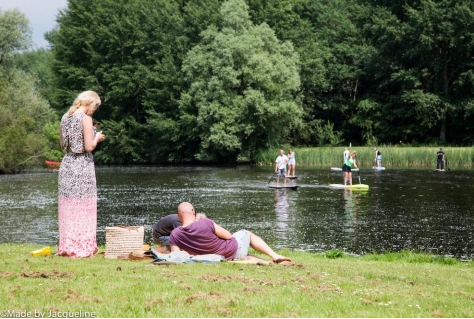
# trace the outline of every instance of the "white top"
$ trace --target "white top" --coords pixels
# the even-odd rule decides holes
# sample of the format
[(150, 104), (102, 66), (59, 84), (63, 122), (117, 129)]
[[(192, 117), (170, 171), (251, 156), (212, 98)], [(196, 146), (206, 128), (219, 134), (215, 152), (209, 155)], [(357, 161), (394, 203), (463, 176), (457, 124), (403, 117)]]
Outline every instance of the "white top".
[(350, 152), (349, 150), (345, 150), (344, 153), (344, 163), (345, 161), (345, 160), (349, 158)]
[(276, 158), (275, 163), (278, 163), (278, 169), (285, 169), (288, 161), (288, 157), (285, 155), (280, 155)]

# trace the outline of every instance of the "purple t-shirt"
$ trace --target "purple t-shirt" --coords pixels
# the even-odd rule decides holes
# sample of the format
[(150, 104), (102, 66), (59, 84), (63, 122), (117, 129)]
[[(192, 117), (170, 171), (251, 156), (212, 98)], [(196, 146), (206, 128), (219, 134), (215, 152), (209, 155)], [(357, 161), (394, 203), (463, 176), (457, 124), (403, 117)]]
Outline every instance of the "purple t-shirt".
[(235, 257), (238, 247), (237, 240), (233, 237), (228, 240), (220, 238), (215, 234), (214, 221), (208, 218), (204, 218), (196, 221), (185, 227), (181, 226), (174, 229), (171, 233), (169, 241), (171, 245), (177, 246), (181, 249), (193, 255), (215, 254), (224, 256), (226, 259), (231, 260)]

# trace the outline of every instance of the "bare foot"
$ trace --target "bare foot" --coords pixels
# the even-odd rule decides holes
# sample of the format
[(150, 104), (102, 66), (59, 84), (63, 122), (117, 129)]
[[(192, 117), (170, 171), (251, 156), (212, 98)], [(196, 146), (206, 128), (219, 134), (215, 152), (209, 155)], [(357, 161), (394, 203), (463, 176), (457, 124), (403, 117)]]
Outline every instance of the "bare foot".
[(284, 264), (292, 263), (291, 259), (290, 258), (279, 255), (274, 259), (273, 258), (273, 262), (279, 264), (283, 263)]

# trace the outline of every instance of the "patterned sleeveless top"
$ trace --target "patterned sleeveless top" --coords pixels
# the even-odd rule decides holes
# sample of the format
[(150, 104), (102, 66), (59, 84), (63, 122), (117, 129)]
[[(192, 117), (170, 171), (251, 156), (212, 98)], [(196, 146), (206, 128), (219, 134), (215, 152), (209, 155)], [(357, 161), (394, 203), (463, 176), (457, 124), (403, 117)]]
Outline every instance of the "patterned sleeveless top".
[(63, 145), (64, 149), (70, 148), (73, 153), (85, 153), (82, 121), (85, 115), (85, 114), (81, 112), (70, 115), (68, 113), (64, 114), (61, 120), (61, 131), (63, 139)]

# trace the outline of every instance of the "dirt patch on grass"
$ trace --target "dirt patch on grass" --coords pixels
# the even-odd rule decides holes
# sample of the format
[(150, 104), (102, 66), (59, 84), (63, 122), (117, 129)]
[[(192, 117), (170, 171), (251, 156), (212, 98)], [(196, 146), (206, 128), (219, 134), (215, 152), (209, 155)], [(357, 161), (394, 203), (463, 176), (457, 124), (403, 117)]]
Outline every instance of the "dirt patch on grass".
[(245, 287), (243, 290), (244, 293), (255, 293), (253, 294), (259, 293), (263, 291), (264, 290), (258, 287)]
[(212, 282), (229, 281), (238, 279), (242, 279), (242, 277), (238, 275), (231, 275), (233, 276), (227, 275), (219, 275), (211, 274), (207, 274), (200, 277), (202, 278), (200, 279)]
[(144, 305), (145, 308), (148, 309), (152, 309), (156, 306), (165, 304), (165, 301), (161, 298), (157, 298), (157, 299), (150, 301), (146, 302)]
[(0, 273), (0, 277), (2, 278), (6, 278), (14, 276), (16, 276), (16, 273), (12, 272), (5, 271), (1, 271)]
[(185, 302), (189, 304), (190, 303), (194, 302), (196, 300), (201, 299), (218, 298), (222, 296), (223, 296), (223, 294), (219, 292), (215, 291), (211, 291), (207, 294), (203, 292), (198, 292), (186, 298)]
[(200, 299), (204, 299), (208, 297), (208, 294), (207, 294), (203, 292), (199, 292), (186, 298), (185, 302), (187, 303), (191, 303), (195, 301), (196, 300)]
[(70, 278), (74, 276), (74, 272), (63, 272), (56, 270), (51, 271), (53, 272), (38, 272), (32, 271), (28, 273), (20, 273), (19, 275), (20, 277), (31, 278), (48, 278), (52, 279), (63, 278)]
[(66, 293), (63, 296), (63, 300), (65, 300), (70, 302), (74, 302), (99, 303), (103, 301), (100, 298), (96, 297), (88, 296), (81, 293), (72, 289), (68, 289)]

